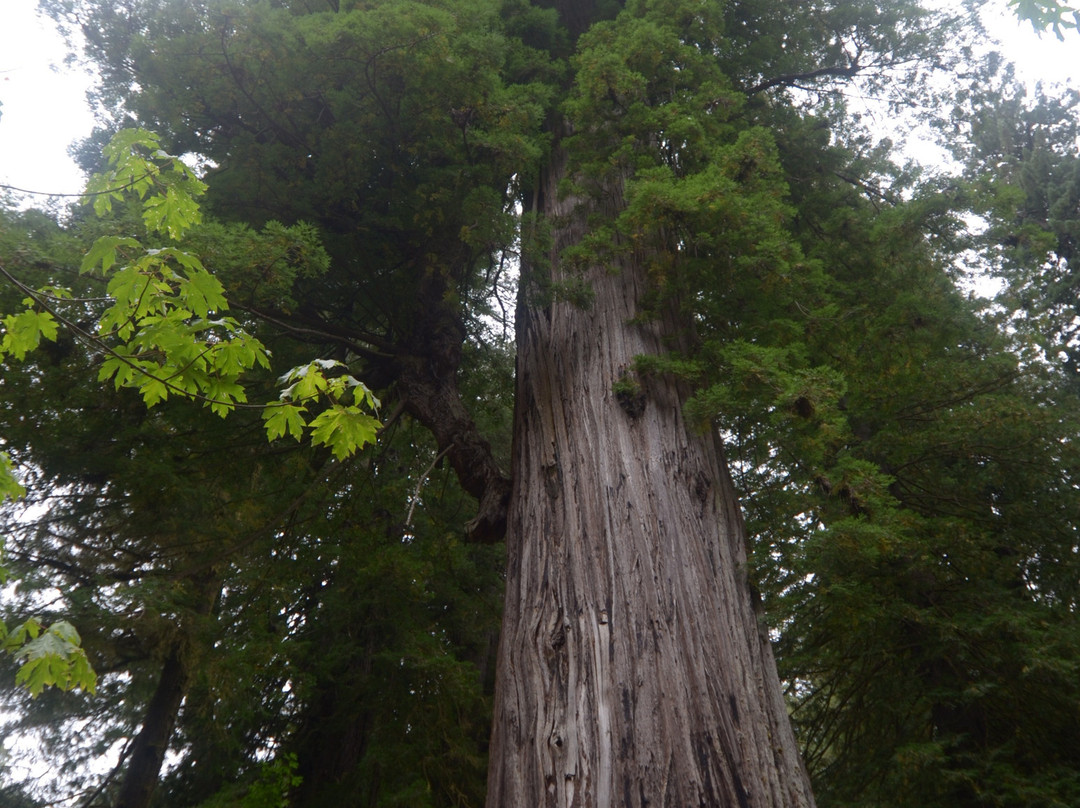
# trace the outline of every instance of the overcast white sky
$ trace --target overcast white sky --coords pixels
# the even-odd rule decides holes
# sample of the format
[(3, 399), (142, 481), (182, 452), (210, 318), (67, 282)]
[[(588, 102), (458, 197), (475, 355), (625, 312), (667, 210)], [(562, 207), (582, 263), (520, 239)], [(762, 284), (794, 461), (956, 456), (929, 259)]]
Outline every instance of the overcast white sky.
[[(85, 94), (90, 78), (64, 66), (65, 44), (49, 20), (36, 15), (37, 0), (0, 0), (0, 144), (0, 184), (50, 193), (79, 193), (83, 179), (66, 153), (70, 142), (90, 131), (94, 120), (86, 104)], [(1005, 8), (1005, 0), (994, 0), (993, 9), (986, 17), (994, 35), (1008, 43), (1009, 54), (1026, 80), (1071, 81), (1074, 87), (1080, 85), (1080, 34), (1073, 33), (1061, 44), (1049, 33), (1037, 38), (1028, 25), (1021, 26)]]
[(29, 189), (58, 193), (76, 193), (81, 190), (82, 178), (67, 154), (67, 147), (75, 139), (89, 132), (94, 124), (84, 96), (91, 79), (64, 67), (65, 45), (51, 21), (36, 15), (37, 0), (0, 0), (0, 110), (0, 183)]

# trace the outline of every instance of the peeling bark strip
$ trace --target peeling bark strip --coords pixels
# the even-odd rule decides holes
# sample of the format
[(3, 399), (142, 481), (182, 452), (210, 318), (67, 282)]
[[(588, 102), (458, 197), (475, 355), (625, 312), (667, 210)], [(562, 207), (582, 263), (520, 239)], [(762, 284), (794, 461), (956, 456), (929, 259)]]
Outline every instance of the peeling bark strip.
[[(692, 433), (682, 419), (682, 398), (675, 386), (652, 380), (645, 387), (649, 405), (641, 417), (628, 417), (611, 384), (637, 355), (660, 353), (663, 325), (630, 325), (645, 287), (645, 270), (629, 261), (618, 269), (595, 267), (587, 275), (596, 299), (588, 310), (558, 301), (543, 309), (526, 304), (520, 316), (514, 484), (508, 528), (508, 574), (497, 683), (487, 806), (506, 806), (810, 808), (814, 803), (790, 727), (768, 639), (755, 614), (745, 568), (744, 529), (719, 447), (713, 438)], [(576, 243), (584, 231), (584, 213), (555, 195), (562, 166), (551, 166), (545, 182), (546, 215), (558, 224), (551, 263), (554, 283), (568, 280), (557, 260), (559, 248)]]

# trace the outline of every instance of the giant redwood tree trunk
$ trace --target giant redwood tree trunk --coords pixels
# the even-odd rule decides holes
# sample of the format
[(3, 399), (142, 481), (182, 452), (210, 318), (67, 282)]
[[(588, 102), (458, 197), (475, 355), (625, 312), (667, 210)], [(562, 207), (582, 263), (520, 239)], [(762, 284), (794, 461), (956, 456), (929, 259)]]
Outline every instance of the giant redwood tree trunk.
[[(518, 368), (513, 491), (509, 513), (506, 604), (500, 650), (487, 803), (490, 808), (510, 806), (730, 806), (734, 808), (791, 808), (814, 805), (788, 719), (768, 639), (756, 615), (747, 579), (742, 521), (716, 436), (699, 434), (685, 424), (678, 386), (654, 378), (643, 381), (641, 394), (613, 388), (639, 355), (658, 354), (674, 323), (633, 324), (647, 279), (641, 262), (628, 261), (617, 267), (596, 266), (585, 277), (596, 295), (589, 307), (530, 296), (527, 267), (518, 326)], [(572, 199), (558, 199), (555, 189), (564, 169), (557, 156), (546, 173), (540, 207), (555, 229), (550, 271), (555, 285), (569, 278), (557, 259), (560, 249), (581, 239), (585, 215)]]

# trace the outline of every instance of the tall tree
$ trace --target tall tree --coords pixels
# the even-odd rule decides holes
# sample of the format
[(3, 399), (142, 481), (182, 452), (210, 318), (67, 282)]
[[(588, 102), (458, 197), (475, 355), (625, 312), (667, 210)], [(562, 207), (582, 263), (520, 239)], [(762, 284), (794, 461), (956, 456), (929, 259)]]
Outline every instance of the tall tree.
[[(438, 793), (481, 794), (486, 707), (482, 679), (468, 673), (483, 664), (496, 611), (491, 547), (458, 548), (428, 525), (441, 499), (449, 512), (462, 505), (457, 494), (425, 496), (421, 515), (405, 514), (409, 499), (422, 495), (417, 481), (404, 478), (431, 463), (430, 447), (414, 433), (391, 425), (379, 457), (328, 468), (326, 453), (267, 446), (261, 426), (245, 415), (199, 429), (201, 413), (181, 404), (158, 405), (150, 413), (122, 393), (101, 393), (95, 357), (67, 338), (4, 374), (3, 432), (30, 479), (29, 512), (7, 511), (3, 518), (12, 563), (30, 583), (64, 593), (49, 609), (87, 626), (87, 642), (103, 679), (101, 699), (79, 699), (66, 719), (57, 719), (58, 698), (19, 706), (18, 732), (46, 722), (42, 748), (66, 751), (56, 786), (78, 787), (90, 773), (87, 760), (123, 738), (120, 766), (88, 799), (92, 805), (148, 805), (168, 748), (185, 759), (194, 776), (172, 778), (170, 799), (200, 800), (219, 790), (269, 787), (291, 759), (309, 786), (297, 797), (319, 805), (331, 790), (345, 795), (365, 772), (389, 769), (368, 789), (372, 802), (416, 792), (422, 769)], [(95, 286), (72, 269), (81, 223), (69, 221), (66, 235), (43, 215), (12, 216), (5, 221), (6, 269), (28, 282)], [(218, 267), (232, 262), (276, 266), (299, 260), (305, 245), (286, 237), (268, 240), (248, 230), (208, 227), (200, 236), (200, 248)], [(257, 765), (269, 744), (296, 734), (278, 769)], [(329, 724), (325, 715), (369, 699), (382, 705)], [(350, 754), (335, 729), (354, 727), (361, 754)], [(135, 233), (139, 225), (126, 217), (99, 227)], [(271, 338), (275, 356), (288, 358), (290, 345)], [(73, 733), (72, 722), (92, 719), (93, 732)], [(344, 497), (336, 486), (362, 487), (364, 496)], [(88, 318), (100, 293), (78, 307)], [(309, 706), (306, 718), (293, 718), (297, 701)], [(366, 593), (360, 581), (379, 583)]]
[(1072, 721), (1080, 695), (1070, 674), (1077, 664), (1075, 478), (1076, 411), (1042, 368), (1023, 365), (1002, 332), (954, 289), (943, 270), (960, 250), (939, 193), (896, 209), (875, 211), (844, 185), (823, 180), (802, 192), (827, 194), (832, 202), (806, 209), (807, 246), (841, 226), (845, 238), (818, 242), (816, 252), (830, 267), (825, 283), (799, 293), (815, 314), (811, 330), (765, 335), (753, 344), (730, 343), (717, 353), (725, 360), (715, 388), (699, 402), (737, 415), (723, 418), (735, 436), (740, 488), (746, 493), (751, 528), (758, 533), (757, 562), (778, 635), (782, 674), (790, 686), (795, 718), (822, 804), (971, 805), (1070, 804), (1076, 787)]
[(1014, 82), (1011, 68), (992, 58), (985, 67), (986, 79), (964, 91), (953, 114), (954, 125), (970, 129), (970, 137), (953, 144), (956, 156), (963, 161), (976, 212), (985, 217), (988, 226), (980, 241), (991, 256), (990, 271), (1006, 284), (998, 301), (1015, 325), (1032, 336), (1044, 356), (1037, 359), (1057, 368), (1074, 390), (1080, 390), (1080, 280), (1075, 269), (1080, 238), (1080, 165), (1075, 146), (1080, 135), (1080, 94), (1069, 88), (1056, 93), (1039, 88), (1034, 94)]

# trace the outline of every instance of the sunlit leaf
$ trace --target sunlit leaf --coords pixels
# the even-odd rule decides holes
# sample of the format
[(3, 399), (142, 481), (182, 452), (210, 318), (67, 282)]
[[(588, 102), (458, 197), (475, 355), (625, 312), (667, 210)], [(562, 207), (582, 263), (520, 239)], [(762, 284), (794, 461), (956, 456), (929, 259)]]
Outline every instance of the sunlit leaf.
[(54, 342), (58, 332), (58, 324), (50, 312), (42, 311), (26, 310), (13, 315), (9, 315), (3, 319), (4, 337), (0, 341), (0, 354), (10, 354), (19, 360), (25, 359), (26, 355), (36, 349), (43, 338)]
[(362, 447), (374, 442), (381, 424), (377, 419), (354, 406), (335, 405), (315, 417), (310, 424), (312, 431), (312, 443), (328, 446), (339, 460), (349, 456)]
[(290, 435), (297, 441), (301, 440), (306, 423), (302, 414), (307, 410), (303, 406), (286, 403), (279, 403), (275, 402), (267, 405), (262, 414), (269, 441)]

